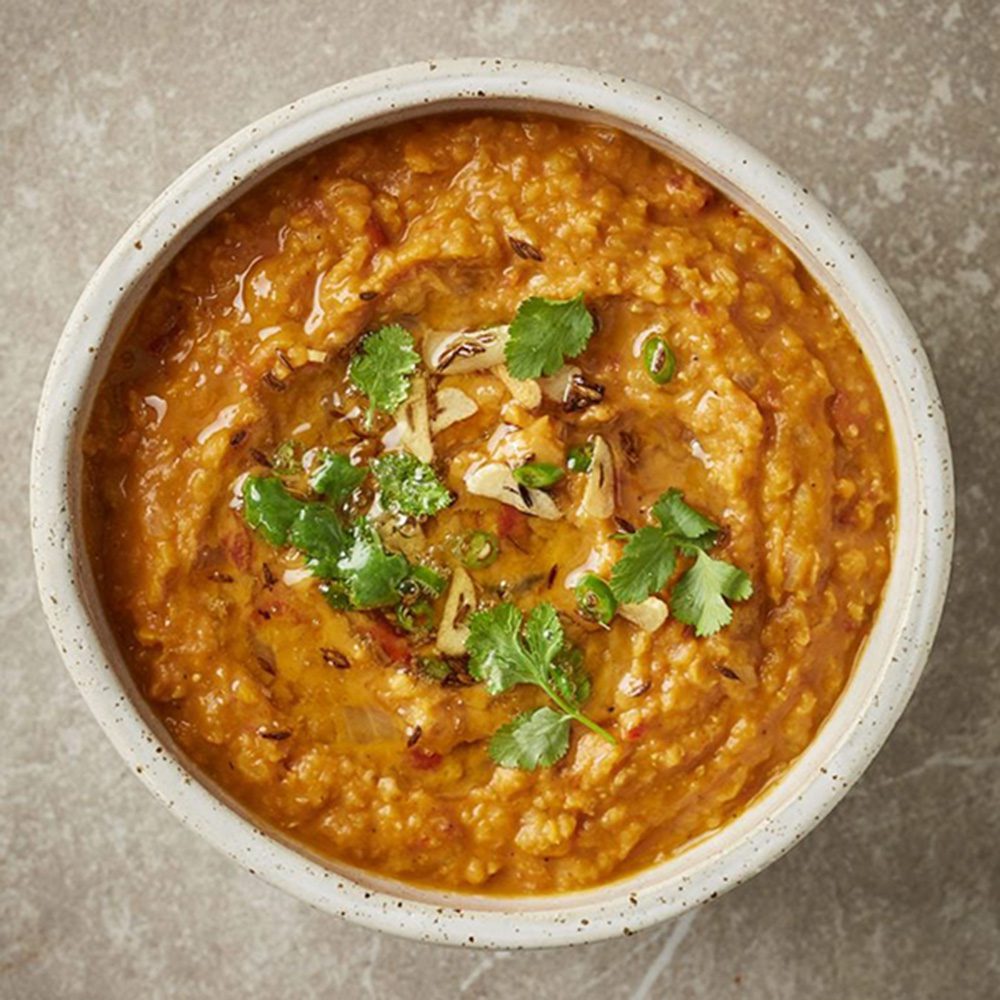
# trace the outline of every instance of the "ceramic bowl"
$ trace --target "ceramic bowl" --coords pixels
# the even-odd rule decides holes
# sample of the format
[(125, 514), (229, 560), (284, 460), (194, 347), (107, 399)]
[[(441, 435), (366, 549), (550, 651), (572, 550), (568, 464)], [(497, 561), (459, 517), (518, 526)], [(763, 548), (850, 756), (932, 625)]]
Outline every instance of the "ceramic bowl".
[[(627, 934), (672, 917), (748, 879), (800, 840), (849, 789), (884, 742), (910, 696), (927, 658), (945, 595), (952, 543), (953, 491), (949, 446), (940, 401), (923, 350), (894, 296), (865, 253), (809, 192), (749, 145), (704, 115), (664, 94), (622, 79), (568, 67), (492, 59), (431, 62), (389, 70), (330, 87), (265, 117), (217, 147), (177, 179), (135, 222), (106, 258), (80, 298), (58, 343), (43, 390), (34, 442), (31, 483), (32, 535), (42, 604), (65, 664), (95, 716), (132, 769), (177, 816), (250, 871), (321, 909), (373, 928), (435, 942), (508, 948), (561, 945)], [(182, 245), (219, 210), (278, 167), (331, 140), (401, 119), (458, 109), (536, 111), (611, 124), (639, 137), (697, 172), (766, 224), (798, 255), (847, 318), (873, 367), (894, 430), (899, 476), (899, 516), (893, 564), (881, 610), (846, 689), (813, 742), (738, 818), (657, 867), (601, 887), (568, 894), (513, 898), (459, 895), (408, 886), (323, 860), (261, 825), (187, 761), (142, 699), (111, 637), (97, 597), (79, 526), (80, 437), (98, 383), (119, 335), (148, 288)]]

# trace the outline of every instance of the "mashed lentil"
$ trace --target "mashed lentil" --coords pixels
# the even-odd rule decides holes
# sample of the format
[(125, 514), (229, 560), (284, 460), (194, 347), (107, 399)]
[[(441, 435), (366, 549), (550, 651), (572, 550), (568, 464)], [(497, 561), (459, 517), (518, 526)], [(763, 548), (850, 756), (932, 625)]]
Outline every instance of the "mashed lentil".
[[(655, 863), (731, 819), (810, 742), (842, 690), (877, 609), (890, 561), (895, 495), (891, 435), (878, 389), (858, 345), (830, 301), (787, 249), (759, 223), (690, 172), (638, 141), (609, 128), (533, 116), (432, 117), (349, 138), (291, 164), (223, 211), (179, 253), (140, 307), (101, 384), (86, 437), (86, 520), (91, 556), (106, 610), (140, 687), (185, 752), (255, 814), (331, 857), (409, 881), (462, 890), (536, 893), (589, 886)], [(586, 712), (617, 737), (614, 746), (574, 725), (569, 753), (552, 767), (529, 771), (498, 767), (485, 751), (489, 735), (521, 710), (542, 703), (531, 687), (492, 697), (459, 670), (444, 681), (418, 669), (416, 641), (378, 612), (339, 611), (325, 603), (296, 551), (275, 549), (248, 528), (239, 508), (239, 478), (273, 463), (281, 442), (341, 449), (366, 462), (400, 431), (391, 416), (366, 433), (344, 375), (358, 337), (384, 323), (401, 323), (421, 345), (431, 333), (506, 324), (528, 295), (568, 299), (582, 292), (599, 328), (575, 364), (604, 392), (599, 402), (570, 413), (553, 401), (511, 398), (521, 388), (492, 371), (428, 376), (431, 398), (456, 388), (475, 403), (475, 411), (433, 434), (433, 463), (458, 500), (400, 541), (455, 567), (452, 539), (475, 529), (497, 534), (501, 556), (470, 575), (484, 604), (505, 597), (527, 608), (545, 599), (559, 610), (593, 680)], [(703, 639), (671, 617), (652, 633), (618, 617), (605, 629), (581, 620), (571, 586), (584, 567), (606, 574), (622, 549), (613, 532), (646, 522), (650, 504), (670, 486), (724, 527), (721, 550), (755, 582), (729, 627)], [(585, 476), (567, 475), (550, 493), (565, 516), (545, 521), (464, 489), (465, 473), (484, 454), (530, 454), (563, 464), (568, 447), (597, 433), (610, 445), (615, 471), (614, 519), (577, 518)], [(639, 356), (650, 330), (665, 336), (677, 357), (677, 375), (664, 386), (650, 381)]]

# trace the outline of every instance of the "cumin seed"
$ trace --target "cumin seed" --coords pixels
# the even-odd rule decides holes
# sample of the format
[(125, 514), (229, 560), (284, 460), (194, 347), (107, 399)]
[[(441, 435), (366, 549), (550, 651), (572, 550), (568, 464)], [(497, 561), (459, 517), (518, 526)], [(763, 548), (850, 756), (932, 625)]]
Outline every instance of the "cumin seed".
[(619, 441), (624, 455), (629, 464), (634, 466), (638, 463), (639, 457), (639, 446), (636, 437), (630, 432), (622, 429), (619, 433)]
[(540, 250), (526, 241), (508, 235), (508, 241), (514, 253), (519, 257), (523, 259), (528, 259), (540, 262), (544, 260), (544, 256)]
[(351, 664), (347, 657), (339, 651), (328, 647), (322, 647), (321, 652), (325, 664), (339, 670), (345, 670), (350, 668)]

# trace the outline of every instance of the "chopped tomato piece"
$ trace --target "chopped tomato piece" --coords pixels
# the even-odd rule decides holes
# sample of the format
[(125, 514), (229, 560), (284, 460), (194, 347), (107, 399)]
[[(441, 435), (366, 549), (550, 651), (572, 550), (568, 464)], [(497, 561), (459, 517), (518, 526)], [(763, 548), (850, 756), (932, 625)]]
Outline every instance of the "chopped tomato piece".
[(242, 571), (248, 571), (250, 567), (253, 543), (248, 529), (241, 525), (236, 531), (226, 539), (225, 547), (233, 564)]
[(387, 245), (389, 241), (386, 233), (381, 223), (374, 212), (368, 219), (365, 225), (365, 234), (367, 235), (373, 250), (377, 250)]
[(409, 752), (412, 766), (420, 770), (431, 770), (436, 768), (441, 764), (443, 757), (441, 754), (418, 747), (413, 747)]
[(524, 534), (527, 529), (527, 515), (513, 507), (502, 504), (499, 511), (497, 533), (501, 539), (518, 538)]
[(368, 634), (382, 650), (390, 661), (394, 663), (408, 663), (412, 656), (412, 650), (406, 639), (397, 633), (387, 624), (379, 619), (373, 619), (368, 629)]

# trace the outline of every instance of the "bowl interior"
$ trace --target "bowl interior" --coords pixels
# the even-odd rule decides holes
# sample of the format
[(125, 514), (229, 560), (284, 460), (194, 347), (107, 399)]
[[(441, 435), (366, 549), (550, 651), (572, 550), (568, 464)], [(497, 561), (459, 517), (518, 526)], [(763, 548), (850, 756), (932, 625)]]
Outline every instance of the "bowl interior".
[[(70, 671), (116, 746), (158, 796), (214, 842), (256, 872), (320, 906), (375, 926), (442, 941), (517, 946), (601, 937), (665, 918), (750, 876), (793, 844), (828, 811), (874, 755), (912, 691), (933, 636), (947, 578), (952, 507), (950, 462), (937, 395), (913, 331), (873, 266), (823, 207), (763, 157), (684, 105), (628, 83), (611, 90), (603, 77), (556, 67), (488, 67), (471, 60), (430, 78), (426, 67), (409, 67), (319, 93), (237, 135), (182, 176), (131, 228), (87, 288), (57, 350), (43, 396), (33, 460), (33, 525), (42, 599)], [(331, 141), (407, 118), (469, 109), (528, 111), (599, 122), (627, 131), (692, 169), (768, 226), (799, 258), (842, 312), (867, 356), (882, 392), (894, 434), (898, 475), (898, 519), (893, 564), (878, 617), (847, 686), (811, 745), (733, 821), (663, 864), (610, 884), (571, 894), (514, 898), (450, 893), (420, 888), (322, 859), (276, 830), (264, 827), (185, 757), (140, 694), (119, 652), (101, 607), (80, 531), (81, 438), (96, 390), (120, 336), (142, 298), (179, 248), (218, 211), (279, 167)], [(522, 917), (519, 931), (499, 915), (514, 910)]]

